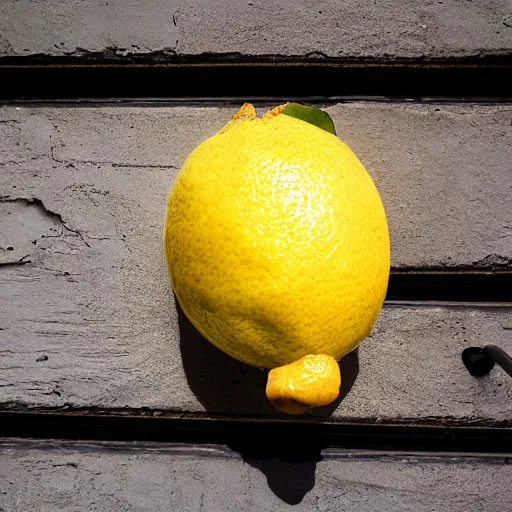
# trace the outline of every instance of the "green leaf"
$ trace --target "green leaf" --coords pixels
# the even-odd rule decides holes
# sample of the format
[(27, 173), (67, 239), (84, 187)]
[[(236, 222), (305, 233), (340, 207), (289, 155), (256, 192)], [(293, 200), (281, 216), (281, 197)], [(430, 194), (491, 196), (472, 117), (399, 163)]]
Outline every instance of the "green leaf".
[(332, 119), (327, 112), (321, 110), (313, 107), (295, 103), (288, 103), (287, 105), (280, 113), (292, 117), (297, 118), (314, 125), (334, 135), (336, 135), (335, 127)]

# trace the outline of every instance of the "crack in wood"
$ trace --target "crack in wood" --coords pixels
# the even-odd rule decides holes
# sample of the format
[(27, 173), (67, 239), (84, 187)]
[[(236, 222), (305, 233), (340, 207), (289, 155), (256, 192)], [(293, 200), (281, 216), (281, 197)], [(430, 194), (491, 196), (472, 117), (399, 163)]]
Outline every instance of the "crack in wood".
[(25, 265), (31, 263), (31, 260), (28, 260), (29, 255), (26, 255), (21, 258), (17, 260), (13, 261), (10, 261), (0, 262), (0, 267), (8, 267)]

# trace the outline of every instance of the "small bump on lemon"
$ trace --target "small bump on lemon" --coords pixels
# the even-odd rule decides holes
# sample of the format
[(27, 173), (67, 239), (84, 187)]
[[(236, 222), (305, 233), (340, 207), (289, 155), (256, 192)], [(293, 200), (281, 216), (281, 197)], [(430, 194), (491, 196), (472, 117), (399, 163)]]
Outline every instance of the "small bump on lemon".
[(331, 403), (338, 397), (341, 384), (341, 377), (338, 363), (333, 357), (326, 355), (314, 355), (310, 354), (292, 363), (273, 369), (269, 372), (266, 390), (267, 397), (277, 410), (294, 415), (301, 414), (311, 407), (323, 406)]

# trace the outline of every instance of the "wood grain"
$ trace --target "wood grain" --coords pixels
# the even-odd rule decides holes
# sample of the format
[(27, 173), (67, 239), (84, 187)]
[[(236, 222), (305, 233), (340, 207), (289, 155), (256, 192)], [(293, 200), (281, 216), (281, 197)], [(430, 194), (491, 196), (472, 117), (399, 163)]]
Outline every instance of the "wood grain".
[(512, 16), (509, 3), (492, 0), (481, 0), (477, 2), (446, 2), (349, 0), (344, 2), (321, 0), (312, 4), (304, 0), (280, 0), (196, 2), (189, 0), (157, 0), (126, 2), (119, 0), (89, 0), (78, 3), (67, 0), (56, 2), (36, 2), (29, 0), (3, 0), (0, 5), (0, 58), (29, 57), (42, 60), (46, 57), (57, 57), (64, 61), (75, 58), (126, 61), (143, 60), (157, 62), (191, 58), (210, 60), (220, 57), (231, 61), (258, 58), (275, 59), (301, 59), (358, 61), (362, 59), (376, 61), (471, 59), (478, 61), (510, 54), (512, 47)]

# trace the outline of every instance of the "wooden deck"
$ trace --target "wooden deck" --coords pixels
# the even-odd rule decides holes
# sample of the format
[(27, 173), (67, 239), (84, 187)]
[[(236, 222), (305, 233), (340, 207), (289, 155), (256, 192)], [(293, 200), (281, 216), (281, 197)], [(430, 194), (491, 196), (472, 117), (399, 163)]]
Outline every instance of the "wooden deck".
[[(512, 293), (502, 292), (499, 300), (485, 301), (486, 276), (510, 279), (512, 263), (512, 94), (502, 97), (481, 78), (498, 70), (503, 84), (512, 73), (512, 9), (503, 2), (317, 2), (208, 2), (165, 1), (56, 3), (6, 0), (0, 4), (0, 79), (9, 90), (0, 106), (0, 437), (0, 511), (87, 510), (315, 510), (507, 511), (512, 500), (512, 380), (498, 368), (479, 380), (468, 374), (459, 356), (464, 348), (493, 343), (512, 353)], [(81, 101), (46, 97), (53, 76), (84, 77), (104, 69), (118, 77), (167, 67), (177, 76), (191, 64), (200, 69), (220, 65), (217, 78), (230, 66), (264, 66), (284, 70), (311, 64), (334, 70), (373, 66), (372, 76), (378, 83), (381, 69), (456, 70), (477, 78), (470, 97), (456, 97), (447, 82), (433, 89), (450, 93), (424, 98), (397, 83), (397, 96), (348, 98), (340, 81), (340, 98), (331, 82), (319, 105), (332, 115), (339, 136), (355, 151), (377, 184), (387, 212), (391, 236), (393, 273), (434, 275), (449, 284), (452, 276), (482, 276), (483, 292), (460, 301), (408, 299), (387, 302), (370, 337), (341, 363), (343, 383), (341, 400), (300, 420), (310, 431), (279, 415), (264, 398), (265, 374), (227, 357), (202, 338), (176, 306), (165, 268), (161, 237), (166, 198), (182, 162), (195, 146), (221, 128), (246, 98), (241, 94), (222, 99), (217, 92), (209, 98), (178, 95), (152, 99), (150, 83), (143, 100), (126, 96), (126, 84), (90, 85), (105, 96)], [(209, 421), (226, 421), (221, 437), (202, 435)], [(267, 83), (255, 106), (262, 112), (273, 103)], [(263, 439), (274, 431), (286, 442), (267, 451)], [(162, 435), (187, 417), (187, 436)], [(68, 81), (54, 87), (83, 92), (86, 86)], [(238, 439), (237, 423), (252, 430)], [(403, 439), (385, 429), (401, 425)], [(20, 71), (32, 81), (29, 88), (20, 82)], [(364, 431), (364, 441), (353, 433), (358, 424)], [(15, 90), (35, 92), (31, 99)], [(138, 421), (136, 435), (129, 421)]]

